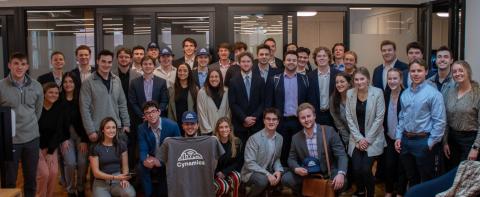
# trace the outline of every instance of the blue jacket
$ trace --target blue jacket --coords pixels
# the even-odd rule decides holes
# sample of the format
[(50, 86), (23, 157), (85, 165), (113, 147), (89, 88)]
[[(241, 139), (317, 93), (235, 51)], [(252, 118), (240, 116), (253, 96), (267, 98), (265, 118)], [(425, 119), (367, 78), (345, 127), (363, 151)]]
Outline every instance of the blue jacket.
[[(148, 123), (144, 122), (138, 126), (138, 132), (137, 130), (139, 148), (140, 156), (140, 162), (143, 162), (146, 158), (149, 155), (154, 157), (156, 149), (156, 143), (155, 136), (152, 130), (148, 127)], [(180, 131), (177, 123), (167, 118), (161, 117), (161, 124), (160, 141), (160, 145), (162, 144), (165, 138), (170, 137), (175, 137), (180, 136)]]
[[(383, 72), (384, 68), (383, 64), (381, 64), (375, 68), (372, 79), (372, 85), (383, 90), (385, 90), (383, 87)], [(403, 71), (408, 69), (408, 65), (405, 63), (397, 59), (393, 67)], [(405, 75), (404, 78), (406, 77)], [(388, 89), (388, 86), (387, 87)]]

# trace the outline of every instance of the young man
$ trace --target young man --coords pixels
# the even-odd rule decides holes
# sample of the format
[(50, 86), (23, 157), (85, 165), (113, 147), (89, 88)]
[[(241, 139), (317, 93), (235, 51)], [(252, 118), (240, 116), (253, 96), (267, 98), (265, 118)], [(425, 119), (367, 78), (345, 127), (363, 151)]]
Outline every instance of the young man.
[(182, 44), (184, 56), (174, 61), (173, 64), (176, 67), (183, 63), (187, 63), (190, 67), (192, 69), (196, 67), (197, 66), (195, 60), (195, 54), (197, 47), (197, 43), (193, 38), (187, 37), (182, 42)]
[(332, 47), (333, 57), (333, 62), (331, 65), (331, 67), (338, 70), (343, 72), (345, 69), (344, 63), (343, 62), (345, 50), (345, 47), (343, 43), (337, 43)]
[(389, 69), (392, 68), (396, 68), (401, 70), (402, 71), (407, 69), (407, 64), (404, 63), (397, 59), (396, 54), (396, 45), (393, 41), (387, 40), (383, 40), (380, 46), (380, 48), (384, 63), (376, 67), (373, 74), (372, 85), (383, 90), (387, 89), (388, 88), (387, 83), (387, 74)]
[[(271, 51), (270, 52), (271, 55), (270, 58), (268, 62), (270, 66), (274, 68), (279, 68), (277, 69), (282, 70), (284, 69), (284, 65), (282, 60), (276, 57), (275, 58), (276, 49), (277, 49), (276, 45), (276, 41), (272, 38), (267, 38), (264, 42), (263, 44), (268, 45)], [(283, 52), (286, 53), (286, 51)]]
[(254, 72), (260, 75), (264, 81), (266, 83), (268, 79), (277, 74), (283, 71), (277, 68), (272, 68), (274, 67), (270, 66), (269, 61), (271, 56), (271, 52), (270, 47), (266, 46), (268, 45), (261, 44), (257, 46), (257, 58), (255, 62), (254, 60), (254, 65), (252, 69), (253, 71)]
[(143, 122), (144, 115), (142, 110), (142, 106), (147, 102), (151, 101), (155, 101), (159, 106), (159, 110), (166, 112), (169, 99), (167, 84), (166, 80), (156, 76), (153, 74), (155, 69), (154, 64), (154, 60), (151, 56), (146, 56), (141, 61), (143, 72), (143, 76), (138, 77), (133, 80), (128, 91), (128, 101), (133, 112), (135, 116), (130, 119), (136, 119), (135, 123), (136, 122)]
[(454, 88), (455, 84), (450, 71), (450, 68), (453, 62), (453, 59), (452, 54), (449, 48), (445, 46), (442, 46), (437, 50), (436, 55), (436, 64), (438, 68), (438, 72), (429, 78), (427, 79), (430, 81), (434, 83), (439, 91), (445, 96), (447, 93), (449, 88)]
[[(291, 170), (284, 175), (282, 179), (282, 183), (293, 189), (294, 193), (301, 194), (303, 178), (312, 172), (307, 170), (313, 166), (305, 166), (304, 164), (307, 158), (310, 159), (314, 158), (316, 166), (319, 166), (319, 172), (323, 176), (332, 179), (332, 183), (335, 190), (339, 190), (342, 189), (344, 184), (348, 167), (348, 158), (342, 142), (333, 127), (316, 124), (315, 108), (310, 103), (304, 103), (299, 106), (297, 112), (300, 123), (303, 127), (303, 131), (299, 132), (293, 136), (292, 143), (288, 159), (288, 163)], [(322, 126), (325, 128), (325, 136), (327, 144), (330, 161), (331, 171), (331, 175), (328, 174), (327, 164), (323, 142)]]
[(132, 61), (130, 49), (126, 48), (121, 48), (117, 50), (116, 55), (118, 67), (117, 69), (113, 69), (112, 72), (113, 74), (117, 75), (120, 79), (125, 96), (128, 102), (128, 93), (129, 87), (133, 79), (137, 78), (141, 76), (139, 73), (134, 71), (131, 66)]
[(297, 73), (303, 74), (306, 75), (311, 71), (312, 71), (311, 64), (310, 66), (309, 59), (310, 51), (308, 48), (300, 47), (296, 50), (298, 58), (298, 62)]
[(190, 111), (185, 111), (182, 116), (182, 126), (185, 133), (185, 137), (170, 137), (166, 139), (156, 152), (156, 158), (161, 162), (155, 162), (157, 166), (166, 166), (168, 190), (168, 196), (185, 197), (210, 196), (215, 196), (215, 188), (213, 179), (218, 160), (225, 152), (221, 144), (217, 138), (213, 136), (198, 136), (198, 131), (199, 127), (197, 113)]
[(23, 177), (24, 186), (23, 184), (24, 196), (29, 197), (34, 197), (36, 192), (36, 179), (39, 156), (40, 140), (38, 121), (42, 111), (44, 98), (42, 86), (36, 81), (30, 78), (26, 73), (29, 68), (28, 59), (26, 55), (18, 53), (14, 53), (9, 60), (8, 67), (11, 73), (5, 78), (0, 81), (0, 107), (10, 107), (15, 114), (15, 135), (12, 139), (13, 147), (13, 160), (9, 161), (4, 161), (6, 172), (4, 182), (7, 188), (15, 188), (17, 180), (18, 166), (20, 160), (22, 161)]
[(434, 177), (435, 164), (434, 157), (438, 146), (437, 145), (441, 140), (443, 136), (446, 124), (446, 114), (442, 94), (433, 86), (429, 84), (425, 79), (427, 74), (428, 66), (421, 60), (415, 60), (409, 64), (410, 75), (412, 80), (412, 85), (404, 91), (400, 99), (401, 106), (401, 110), (399, 114), (399, 121), (396, 130), (396, 137), (395, 148), (400, 154), (400, 159), (405, 169), (410, 188), (416, 184), (430, 180)]
[(280, 121), (279, 132), (284, 138), (284, 145), (282, 151), (281, 159), (284, 166), (287, 166), (288, 152), (290, 148), (291, 141), (291, 137), (301, 129), (296, 114), (296, 112), (298, 105), (307, 101), (307, 96), (309, 84), (307, 77), (301, 74), (297, 74), (297, 55), (295, 51), (287, 51), (285, 55), (284, 62), (285, 68), (283, 73), (276, 74), (268, 80), (265, 90), (266, 94), (265, 107), (274, 107), (280, 111)]
[(264, 104), (264, 91), (265, 85), (263, 80), (258, 73), (252, 72), (253, 62), (253, 55), (247, 51), (238, 56), (241, 70), (241, 74), (234, 77), (230, 82), (228, 97), (230, 108), (232, 112), (232, 122), (234, 129), (235, 136), (239, 137), (243, 144), (245, 144), (248, 138), (254, 133), (258, 131), (262, 128), (262, 124), (260, 120), (262, 115)]
[(140, 74), (140, 75), (144, 75), (143, 74), (142, 68), (141, 61), (145, 55), (145, 48), (142, 46), (138, 45), (138, 46), (133, 47), (132, 52), (132, 60), (133, 60), (131, 69)]
[[(412, 62), (415, 60), (423, 60), (423, 47), (417, 42), (412, 42), (408, 44), (407, 43), (406, 51), (407, 53), (408, 63)], [(405, 88), (408, 88), (412, 81), (409, 75), (409, 70), (407, 69), (406, 68), (403, 72), (403, 83)], [(427, 78), (430, 76), (431, 72), (429, 72), (429, 74), (427, 77)]]
[(204, 87), (204, 84), (206, 80), (209, 68), (208, 67), (211, 57), (207, 49), (205, 48), (200, 48), (197, 52), (196, 56), (198, 63), (197, 62), (197, 67), (192, 71), (194, 80), (198, 87), (200, 88)]
[[(164, 166), (156, 167), (155, 164), (159, 162), (157, 158), (155, 158), (157, 147), (161, 146), (165, 138), (170, 137), (175, 137), (180, 136), (180, 131), (178, 125), (173, 121), (169, 119), (160, 117), (162, 110), (160, 109), (158, 104), (154, 101), (147, 101), (143, 106), (143, 118), (145, 122), (138, 126), (138, 133), (139, 155), (140, 159), (139, 164), (139, 173), (144, 193), (146, 197), (156, 196), (158, 195), (152, 195), (153, 193), (152, 177), (158, 177), (160, 186), (158, 188), (158, 192), (159, 196), (167, 196), (166, 172)], [(151, 67), (154, 67), (152, 63)]]
[(209, 64), (209, 69), (219, 69), (221, 72), (225, 82), (231, 80), (226, 78), (226, 73), (228, 69), (229, 69), (233, 62), (229, 59), (230, 57), (230, 45), (227, 43), (220, 43), (217, 47), (217, 54), (219, 58), (220, 59), (216, 62), (210, 65)]
[(238, 42), (234, 43), (234, 45), (233, 50), (235, 58), (235, 62), (233, 64), (239, 65), (239, 61), (238, 57), (241, 53), (246, 52), (248, 48), (246, 43), (242, 42)]
[(172, 87), (174, 87), (173, 86), (175, 82), (177, 68), (173, 66), (172, 62), (173, 58), (173, 54), (170, 48), (166, 47), (167, 48), (162, 48), (160, 52), (160, 66), (155, 69), (154, 74), (154, 75), (159, 77), (167, 81), (167, 88)]
[(59, 88), (62, 86), (62, 78), (64, 73), (63, 69), (64, 69), (65, 62), (64, 55), (61, 51), (56, 51), (51, 54), (51, 63), (53, 70), (50, 72), (45, 74), (38, 77), (37, 80), (40, 84), (44, 84), (48, 82), (55, 82)]
[(106, 117), (113, 117), (115, 120), (119, 128), (122, 128), (122, 132), (129, 132), (130, 122), (127, 106), (127, 102), (123, 91), (119, 77), (111, 73), (113, 58), (113, 52), (106, 50), (102, 50), (97, 56), (97, 61), (98, 69), (93, 75), (83, 82), (80, 92), (80, 111), (85, 129), (91, 142), (96, 142), (98, 138), (98, 134), (97, 133), (102, 119)]
[(308, 97), (308, 102), (315, 107), (317, 117), (316, 120), (318, 124), (325, 125), (334, 126), (334, 122), (329, 110), (330, 96), (333, 92), (335, 87), (335, 77), (340, 71), (334, 68), (330, 67), (329, 62), (330, 62), (331, 52), (327, 47), (319, 47), (314, 50), (313, 54), (313, 58), (318, 68), (308, 74), (308, 78), (310, 86), (308, 92), (312, 95)]
[(75, 88), (76, 87), (80, 88), (81, 84), (91, 75), (95, 72), (96, 68), (90, 65), (91, 51), (91, 50), (88, 46), (84, 45), (80, 45), (75, 51), (75, 54), (78, 65), (77, 68), (73, 69), (71, 72), (75, 75), (78, 80), (75, 81), (82, 82), (79, 84), (75, 84)]
[(155, 64), (156, 69), (159, 65), (160, 67), (160, 62), (158, 60), (159, 58), (159, 52), (160, 54), (159, 45), (155, 42), (150, 42), (147, 47), (147, 56), (151, 56), (153, 58), (157, 60), (155, 63)]
[(241, 176), (242, 182), (246, 183), (250, 188), (250, 192), (246, 196), (258, 196), (264, 192), (269, 187), (274, 187), (279, 184), (284, 170), (280, 161), (280, 157), (283, 141), (282, 136), (276, 132), (279, 121), (280, 115), (278, 110), (274, 108), (267, 108), (263, 113), (263, 120), (265, 127), (250, 137), (245, 146), (244, 158), (245, 162), (241, 171)]

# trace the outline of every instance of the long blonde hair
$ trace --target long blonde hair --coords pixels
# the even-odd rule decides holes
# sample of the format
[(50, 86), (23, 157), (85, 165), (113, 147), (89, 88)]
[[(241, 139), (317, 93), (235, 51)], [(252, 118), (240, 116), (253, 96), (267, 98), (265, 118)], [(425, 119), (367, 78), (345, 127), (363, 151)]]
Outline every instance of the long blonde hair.
[(219, 131), (219, 127), (221, 123), (226, 122), (228, 125), (231, 131), (228, 137), (228, 140), (231, 144), (231, 150), (232, 154), (231, 158), (235, 158), (237, 154), (237, 144), (238, 138), (234, 135), (233, 126), (229, 118), (227, 117), (222, 117), (217, 120), (217, 122), (214, 131), (215, 136), (219, 139), (220, 139)]

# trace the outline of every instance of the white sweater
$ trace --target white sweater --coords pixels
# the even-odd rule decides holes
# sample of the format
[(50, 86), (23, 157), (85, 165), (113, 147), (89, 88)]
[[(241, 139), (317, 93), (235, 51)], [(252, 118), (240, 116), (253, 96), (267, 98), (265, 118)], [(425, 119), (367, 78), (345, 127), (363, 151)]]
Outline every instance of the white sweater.
[(213, 132), (215, 128), (216, 123), (219, 118), (226, 116), (230, 118), (230, 111), (228, 101), (228, 90), (226, 87), (222, 99), (221, 104), (218, 110), (212, 98), (207, 95), (204, 88), (201, 88), (198, 93), (197, 98), (197, 108), (199, 120), (200, 130), (202, 134)]

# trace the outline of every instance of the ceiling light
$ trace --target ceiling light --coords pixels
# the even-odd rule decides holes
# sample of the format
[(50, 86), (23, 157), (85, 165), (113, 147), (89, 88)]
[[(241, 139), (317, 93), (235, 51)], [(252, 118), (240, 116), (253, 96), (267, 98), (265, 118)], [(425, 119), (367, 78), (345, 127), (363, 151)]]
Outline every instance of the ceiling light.
[(438, 17), (446, 18), (449, 17), (449, 13), (447, 12), (438, 12), (436, 13)]
[(28, 10), (27, 13), (69, 13), (72, 11), (70, 10)]
[(365, 7), (354, 7), (350, 8), (350, 10), (370, 10), (373, 8)]
[(69, 27), (82, 26), (80, 27), (85, 26), (94, 26), (94, 24), (92, 23), (85, 23), (83, 24), (57, 24), (54, 26), (61, 27)]
[(317, 15), (317, 12), (305, 11), (299, 11), (301, 12), (297, 12), (297, 16), (304, 17), (314, 16)]
[(28, 29), (28, 31), (51, 31), (55, 29), (53, 29)]
[(91, 18), (73, 18), (69, 19), (65, 18), (55, 19), (33, 19), (31, 18), (26, 20), (29, 22), (36, 22), (53, 21), (92, 21), (95, 19)]

